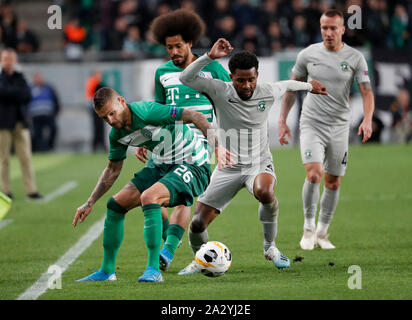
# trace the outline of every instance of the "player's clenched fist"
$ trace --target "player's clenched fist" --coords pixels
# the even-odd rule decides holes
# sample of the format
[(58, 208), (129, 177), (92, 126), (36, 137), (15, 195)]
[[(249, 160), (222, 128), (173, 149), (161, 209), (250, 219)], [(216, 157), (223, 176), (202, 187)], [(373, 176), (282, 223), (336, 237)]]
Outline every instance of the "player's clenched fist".
[(230, 43), (230, 42), (223, 38), (219, 38), (215, 43), (208, 54), (208, 56), (212, 59), (216, 59), (224, 57), (228, 55), (233, 49), (233, 48)]
[(322, 83), (316, 80), (313, 80), (308, 83), (312, 84), (313, 89), (312, 89), (311, 93), (316, 94), (327, 95), (326, 88)]

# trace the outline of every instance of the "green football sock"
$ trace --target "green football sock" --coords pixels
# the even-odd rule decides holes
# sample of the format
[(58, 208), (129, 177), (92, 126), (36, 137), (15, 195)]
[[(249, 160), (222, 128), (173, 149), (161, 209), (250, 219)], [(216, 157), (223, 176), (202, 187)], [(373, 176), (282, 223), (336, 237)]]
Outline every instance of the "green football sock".
[(182, 238), (185, 231), (185, 229), (179, 225), (177, 224), (173, 224), (171, 225), (170, 225), (167, 231), (167, 238), (164, 247), (168, 249), (171, 254), (174, 255), (174, 253), (179, 243)]
[(103, 244), (104, 250), (103, 261), (100, 269), (106, 273), (111, 273), (115, 272), (115, 266), (117, 254), (123, 240), (124, 232), (124, 223), (126, 210), (119, 205), (113, 198), (110, 198), (107, 205), (107, 213), (104, 225), (103, 238)]
[(163, 227), (162, 238), (166, 243), (167, 233), (168, 228), (169, 224), (169, 221), (167, 217), (166, 220), (163, 221)]
[(156, 204), (150, 204), (142, 206), (142, 208), (144, 215), (144, 237), (146, 245), (148, 252), (148, 262), (147, 266), (151, 266), (157, 270), (159, 270), (159, 258), (161, 245), (162, 235), (162, 219), (161, 214), (160, 205)]

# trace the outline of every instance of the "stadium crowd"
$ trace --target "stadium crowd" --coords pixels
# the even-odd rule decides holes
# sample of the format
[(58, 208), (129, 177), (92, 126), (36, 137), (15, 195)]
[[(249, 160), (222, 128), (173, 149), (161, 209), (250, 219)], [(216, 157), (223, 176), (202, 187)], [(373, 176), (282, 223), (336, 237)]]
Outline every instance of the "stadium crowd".
[[(79, 50), (116, 51), (122, 52), (120, 58), (131, 59), (162, 56), (166, 53), (163, 48), (155, 43), (148, 30), (150, 24), (154, 17), (181, 7), (196, 11), (207, 22), (207, 31), (197, 47), (208, 48), (219, 36), (228, 39), (235, 47), (249, 50), (260, 56), (266, 56), (288, 48), (301, 48), (321, 40), (318, 23), (321, 13), (329, 8), (334, 7), (346, 13), (351, 5), (362, 6), (362, 29), (352, 30), (348, 28), (343, 40), (350, 45), (357, 47), (367, 46), (400, 49), (412, 48), (411, 34), (412, 30), (412, 2), (404, 0), (281, 0), (214, 0), (210, 1), (192, 0), (103, 0), (99, 1), (89, 0), (60, 0), (55, 2), (62, 6), (65, 16), (69, 19), (62, 30), (64, 47), (80, 46)], [(13, 9), (13, 1), (7, 0), (2, 2), (0, 9), (0, 37), (2, 46), (16, 49), (18, 53), (36, 52), (39, 48), (39, 41), (23, 19), (17, 16)]]
[(67, 41), (80, 41), (84, 48), (94, 47), (103, 51), (123, 51), (123, 58), (137, 58), (163, 55), (163, 50), (156, 45), (147, 30), (154, 17), (180, 7), (196, 10), (207, 22), (207, 33), (197, 46), (205, 48), (221, 37), (228, 39), (237, 48), (246, 49), (260, 56), (270, 55), (274, 52), (289, 48), (300, 48), (321, 40), (318, 24), (321, 13), (330, 7), (334, 7), (346, 13), (351, 5), (362, 6), (363, 26), (360, 30), (347, 30), (344, 41), (350, 45), (357, 47), (365, 46), (403, 49), (412, 47), (411, 34), (412, 24), (409, 18), (412, 14), (412, 5), (411, 1), (365, 0), (291, 0), (217, 0), (211, 1), (189, 0), (150, 1), (144, 0), (105, 0), (101, 1), (65, 0), (65, 4), (72, 9), (70, 14), (73, 18), (71, 23), (83, 30), (81, 39), (70, 39), (70, 30), (66, 25), (65, 34)]

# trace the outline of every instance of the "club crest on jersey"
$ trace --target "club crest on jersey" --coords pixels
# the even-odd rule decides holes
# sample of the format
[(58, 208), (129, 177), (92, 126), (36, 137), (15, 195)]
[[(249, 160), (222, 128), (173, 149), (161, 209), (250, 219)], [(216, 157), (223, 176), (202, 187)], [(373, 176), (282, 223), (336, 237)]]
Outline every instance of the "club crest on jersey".
[(306, 160), (308, 160), (312, 158), (312, 151), (310, 149), (306, 149), (308, 150), (305, 150), (304, 155)]
[(265, 111), (266, 107), (266, 105), (265, 101), (260, 101), (258, 104), (257, 109), (262, 112)]
[(141, 132), (142, 136), (148, 139), (152, 139), (152, 132), (150, 130), (143, 128), (142, 127)]
[(349, 71), (349, 64), (345, 61), (344, 61), (340, 63), (341, 70), (345, 72)]

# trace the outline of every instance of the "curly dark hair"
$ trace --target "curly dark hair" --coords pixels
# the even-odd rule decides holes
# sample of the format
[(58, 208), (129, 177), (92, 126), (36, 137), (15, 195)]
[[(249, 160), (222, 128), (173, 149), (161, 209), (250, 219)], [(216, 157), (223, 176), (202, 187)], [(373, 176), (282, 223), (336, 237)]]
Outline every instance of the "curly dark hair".
[(232, 74), (235, 73), (235, 69), (245, 70), (252, 69), (254, 66), (257, 72), (258, 70), (259, 63), (257, 58), (256, 55), (248, 51), (243, 50), (236, 53), (230, 58), (228, 65), (229, 69)]
[(152, 22), (150, 28), (156, 41), (161, 44), (165, 45), (165, 41), (166, 37), (180, 35), (185, 42), (191, 42), (194, 46), (205, 32), (206, 27), (204, 22), (200, 16), (194, 12), (184, 9), (179, 9), (157, 17)]

